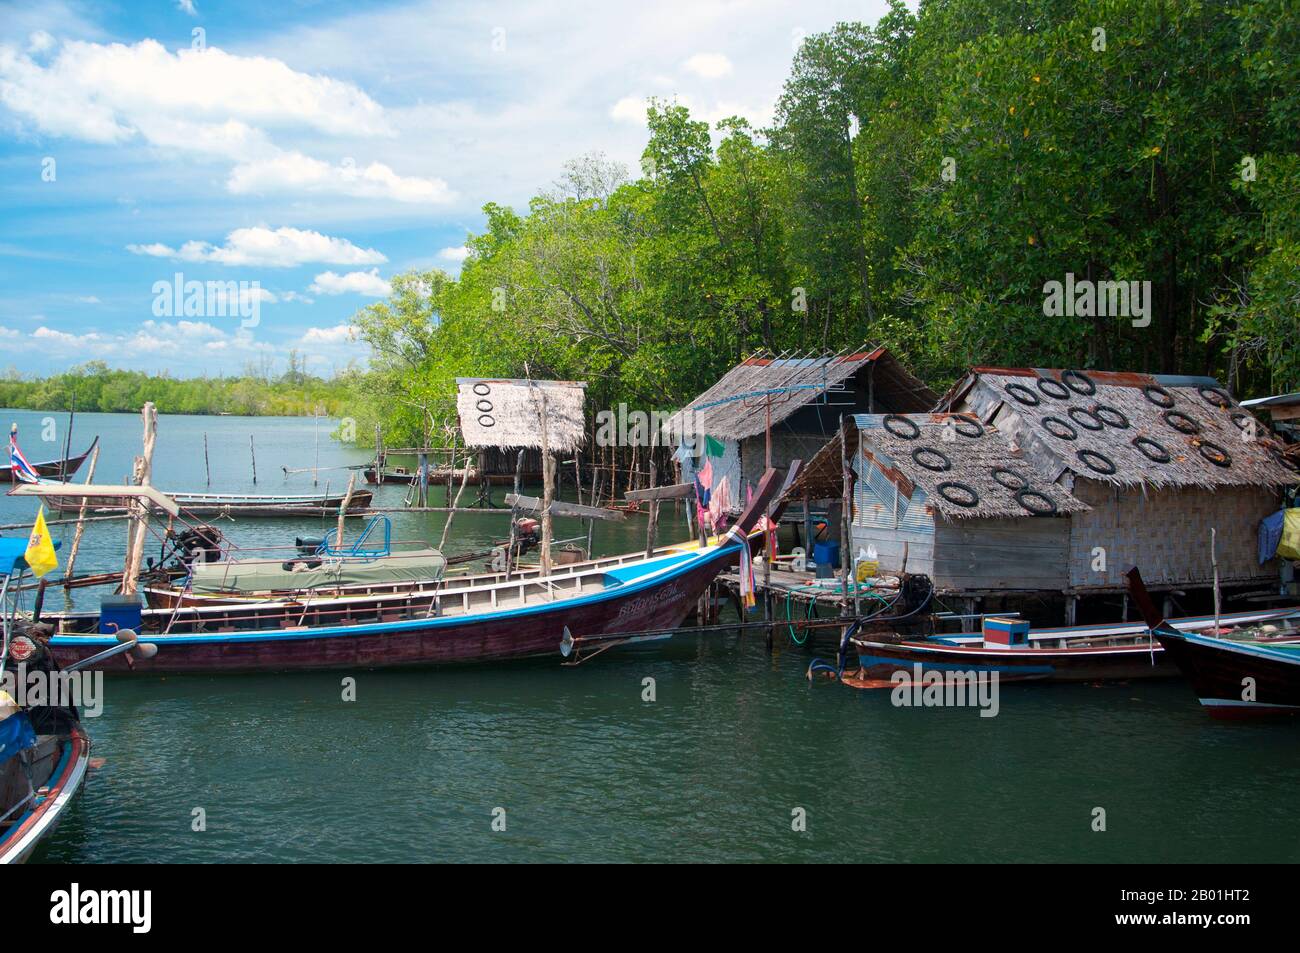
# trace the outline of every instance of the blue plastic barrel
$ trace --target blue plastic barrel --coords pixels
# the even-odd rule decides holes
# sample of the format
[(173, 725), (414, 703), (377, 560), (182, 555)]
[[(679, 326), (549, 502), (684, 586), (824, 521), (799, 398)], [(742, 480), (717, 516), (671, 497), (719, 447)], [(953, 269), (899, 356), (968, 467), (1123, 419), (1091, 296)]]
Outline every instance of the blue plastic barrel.
[(814, 543), (813, 554), (813, 561), (819, 566), (823, 565), (838, 566), (840, 562), (840, 543), (836, 541), (819, 541)]

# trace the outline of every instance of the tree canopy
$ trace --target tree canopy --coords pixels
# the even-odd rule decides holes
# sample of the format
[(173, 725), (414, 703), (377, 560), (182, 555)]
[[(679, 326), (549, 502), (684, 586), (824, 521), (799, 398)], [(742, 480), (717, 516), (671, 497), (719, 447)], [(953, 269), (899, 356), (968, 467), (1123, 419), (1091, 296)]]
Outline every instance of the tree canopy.
[[(1178, 0), (923, 0), (916, 15), (898, 1), (875, 25), (847, 23), (805, 40), (794, 57), (770, 130), (731, 117), (710, 127), (674, 101), (655, 101), (648, 108), (649, 141), (636, 174), (596, 154), (570, 162), (560, 180), (520, 212), (491, 203), (458, 279), (433, 271), (399, 277), (390, 299), (362, 310), (353, 321), (374, 352), (371, 370), (356, 378), (355, 416), (381, 421), (394, 439), (425, 437), (454, 417), (454, 376), (491, 375), (585, 379), (598, 406), (674, 407), (696, 395), (747, 352), (885, 344), (937, 389), (974, 363), (1215, 374), (1243, 394), (1300, 388), (1300, 21), (1294, 0), (1223, 3)], [(1133, 283), (1149, 290), (1146, 316), (1045, 308), (1047, 286), (1067, 280)]]

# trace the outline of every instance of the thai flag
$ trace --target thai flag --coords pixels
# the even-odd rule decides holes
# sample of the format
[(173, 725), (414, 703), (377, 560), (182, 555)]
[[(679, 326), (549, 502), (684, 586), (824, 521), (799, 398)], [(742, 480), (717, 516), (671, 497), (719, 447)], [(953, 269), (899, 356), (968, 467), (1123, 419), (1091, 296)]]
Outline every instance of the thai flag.
[(10, 436), (10, 454), (11, 466), (14, 477), (20, 481), (30, 483), (41, 483), (40, 477), (25, 458), (17, 443), (17, 428), (14, 424)]

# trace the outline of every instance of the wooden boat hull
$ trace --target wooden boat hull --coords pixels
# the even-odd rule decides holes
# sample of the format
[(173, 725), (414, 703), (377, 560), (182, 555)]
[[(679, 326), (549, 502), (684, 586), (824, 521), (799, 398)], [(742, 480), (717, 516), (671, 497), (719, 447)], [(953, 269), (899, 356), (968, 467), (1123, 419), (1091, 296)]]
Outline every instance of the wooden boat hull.
[[(418, 482), (418, 472), (399, 472), (385, 469), (383, 476), (383, 484), (412, 485)], [(508, 486), (514, 484), (516, 477), (512, 474), (488, 474), (486, 480), (491, 486)], [(448, 472), (444, 469), (429, 471), (429, 484), (435, 486), (446, 483)], [(363, 476), (367, 484), (377, 484), (376, 472), (373, 467), (362, 470)], [(528, 483), (541, 482), (541, 473), (526, 473), (521, 475), (521, 480)], [(471, 485), (477, 485), (484, 481), (472, 468), (466, 482)], [(453, 482), (459, 483), (465, 473), (461, 468), (451, 473)]]
[(1102, 647), (1015, 650), (956, 647), (937, 647), (915, 643), (871, 643), (860, 648), (859, 660), (864, 678), (887, 681), (899, 670), (911, 672), (914, 665), (920, 664), (923, 671), (956, 671), (998, 674), (999, 682), (1022, 681), (1082, 682), (1178, 676), (1178, 670), (1158, 646)]
[(1190, 681), (1201, 703), (1211, 716), (1222, 719), (1241, 719), (1259, 717), (1300, 715), (1300, 649), (1241, 642), (1174, 631), (1161, 627), (1155, 632), (1166, 653)]
[[(134, 659), (133, 672), (195, 673), (380, 668), (504, 660), (540, 656), (557, 656), (565, 627), (582, 636), (667, 629), (680, 626), (705, 589), (721, 570), (735, 564), (742, 547), (733, 542), (705, 551), (661, 557), (643, 567), (650, 571), (627, 583), (608, 586), (603, 591), (550, 602), (464, 616), (418, 618), (368, 624), (279, 628), (268, 630), (149, 635), (160, 651), (151, 659)], [(49, 646), (61, 666), (88, 657), (116, 643), (113, 636), (55, 635)], [(126, 660), (121, 655), (105, 662), (104, 669), (127, 670)]]
[[(887, 680), (896, 672), (921, 663), (923, 670), (997, 672), (1000, 682), (1019, 681), (1086, 682), (1178, 676), (1179, 669), (1157, 640), (1148, 637), (1145, 624), (1123, 624), (1033, 630), (1029, 639), (1041, 645), (1028, 648), (985, 648), (978, 636), (965, 637), (969, 644), (951, 644), (940, 640), (875, 641), (864, 638), (854, 639), (864, 679)], [(1294, 618), (1300, 610), (1288, 609), (1223, 614), (1222, 623), (1236, 625)], [(1174, 629), (1193, 631), (1210, 628), (1215, 624), (1212, 616), (1198, 616), (1174, 621)], [(1107, 639), (1119, 644), (1061, 647), (1050, 643), (1090, 637)]]
[(91, 746), (89, 737), (78, 724), (63, 743), (62, 756), (47, 784), (41, 788), (40, 801), (21, 818), (0, 840), (0, 864), (22, 863), (28, 860), (39, 846), (54, 830), (65, 815), (71, 803), (82, 787), (88, 770)]
[[(31, 464), (33, 468), (40, 477), (61, 477), (66, 480), (72, 477), (93, 451), (99, 440), (96, 436), (91, 444), (84, 453), (77, 456), (69, 457), (61, 460), (47, 461)], [(0, 483), (10, 483), (18, 482), (14, 476), (12, 466), (6, 465), (0, 467)]]
[[(337, 515), (345, 494), (293, 497), (256, 496), (223, 498), (218, 494), (211, 495), (178, 493), (170, 495), (188, 515), (227, 515), (295, 517), (302, 516)], [(99, 498), (85, 497), (88, 512), (96, 514), (126, 513), (127, 507), (119, 498)], [(81, 510), (82, 498), (66, 497), (54, 495), (44, 498), (51, 509), (64, 512)], [(353, 514), (368, 509), (374, 496), (369, 490), (354, 491), (347, 513)]]

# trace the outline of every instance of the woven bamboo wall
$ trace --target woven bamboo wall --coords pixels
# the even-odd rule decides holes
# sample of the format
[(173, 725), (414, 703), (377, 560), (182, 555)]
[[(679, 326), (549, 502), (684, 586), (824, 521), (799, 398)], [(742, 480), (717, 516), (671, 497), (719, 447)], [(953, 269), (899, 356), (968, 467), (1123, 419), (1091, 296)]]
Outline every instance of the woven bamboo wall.
[[(1260, 519), (1278, 507), (1276, 492), (1256, 487), (1222, 487), (1215, 491), (1197, 488), (1150, 490), (1120, 488), (1080, 478), (1074, 486), (1074, 495), (1093, 506), (1090, 511), (1071, 515), (1070, 553), (1070, 584), (1076, 589), (1123, 589), (1126, 569), (1136, 564), (1149, 585), (1204, 585), (1212, 582), (1213, 570), (1210, 559), (1210, 529), (1217, 529), (1219, 570), (1222, 583), (1276, 579), (1276, 571), (1270, 564), (1262, 567), (1257, 562), (1257, 532)], [(1105, 549), (1105, 572), (1093, 570), (1095, 547)]]

